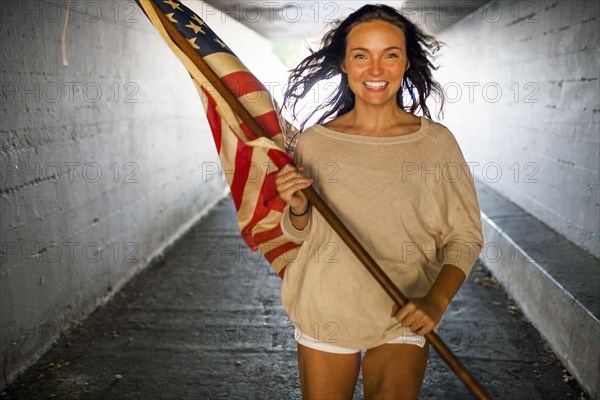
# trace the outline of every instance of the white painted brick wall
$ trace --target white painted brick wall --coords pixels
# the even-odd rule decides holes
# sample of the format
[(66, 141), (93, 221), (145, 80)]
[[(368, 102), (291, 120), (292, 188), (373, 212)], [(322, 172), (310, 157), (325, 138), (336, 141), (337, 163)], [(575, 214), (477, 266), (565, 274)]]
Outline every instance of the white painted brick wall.
[[(480, 164), (472, 166), (475, 176), (546, 224), (596, 256), (600, 256), (600, 216), (599, 187), (600, 155), (599, 44), (598, 40), (600, 16), (598, 1), (501, 1), (491, 3), (437, 35), (448, 45), (437, 60), (441, 67), (436, 76), (445, 86), (451, 98), (443, 121), (456, 135), (468, 161)], [(503, 91), (497, 96), (495, 87)], [(481, 90), (488, 84), (488, 93)], [(474, 89), (470, 98), (469, 85)]]
[[(0, 387), (42, 354), (62, 330), (76, 323), (143, 267), (222, 195), (226, 185), (220, 176), (203, 174), (203, 166), (217, 162), (218, 158), (199, 97), (185, 69), (171, 52), (143, 14), (132, 1), (74, 1), (72, 5), (67, 37), (68, 67), (62, 65), (60, 48), (66, 2), (33, 1), (2, 1), (1, 58), (0, 197), (0, 258), (1, 362)], [(234, 50), (246, 48), (240, 55), (252, 69), (263, 62), (262, 74), (284, 68), (270, 53), (270, 42), (230, 18), (211, 13), (208, 22)], [(195, 0), (194, 7), (201, 7), (202, 3)]]

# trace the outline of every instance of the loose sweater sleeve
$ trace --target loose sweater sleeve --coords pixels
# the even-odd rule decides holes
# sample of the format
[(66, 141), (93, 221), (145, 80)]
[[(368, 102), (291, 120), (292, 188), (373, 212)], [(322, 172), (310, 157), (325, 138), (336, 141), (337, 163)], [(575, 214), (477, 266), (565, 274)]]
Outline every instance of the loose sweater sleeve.
[(291, 222), (289, 212), (290, 206), (286, 206), (284, 210), (281, 222), (281, 226), (283, 234), (294, 243), (299, 244), (303, 243), (309, 235), (311, 227), (311, 222), (312, 218), (310, 217), (307, 225), (304, 229), (300, 230), (294, 227)]
[(450, 134), (451, 143), (448, 150), (448, 159), (443, 176), (443, 191), (445, 207), (445, 215), (443, 215), (445, 229), (442, 233), (440, 246), (442, 265), (450, 264), (458, 267), (468, 276), (483, 247), (483, 239), (480, 208), (478, 202), (476, 189), (474, 183), (473, 177), (454, 136)]

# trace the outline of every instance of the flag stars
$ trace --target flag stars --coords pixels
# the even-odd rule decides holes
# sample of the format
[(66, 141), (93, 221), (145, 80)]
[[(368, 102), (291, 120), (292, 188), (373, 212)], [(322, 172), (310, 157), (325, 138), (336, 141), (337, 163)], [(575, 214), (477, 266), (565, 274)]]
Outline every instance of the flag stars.
[(180, 3), (177, 2), (172, 0), (163, 0), (163, 2), (171, 6), (173, 9), (174, 10), (176, 9), (180, 11), (184, 11), (180, 8)]
[(202, 34), (206, 34), (207, 33), (203, 31), (202, 27), (195, 24), (194, 22), (190, 21), (190, 22), (188, 25), (184, 26), (193, 30), (195, 34), (198, 34), (200, 31)]
[(195, 43), (196, 39), (197, 38), (190, 38), (188, 39), (187, 39), (190, 43), (194, 49), (198, 50), (199, 49), (201, 48)]
[(199, 24), (197, 25), (204, 26), (205, 24), (205, 22), (200, 19), (197, 15), (193, 15), (192, 18), (194, 20)]
[(171, 14), (166, 14), (166, 15), (168, 18), (170, 22), (174, 23), (178, 23), (178, 21), (174, 19), (174, 13), (169, 13)]
[(218, 38), (216, 38), (212, 40), (214, 40), (214, 41), (220, 45), (221, 45), (222, 48), (227, 48), (227, 46)]

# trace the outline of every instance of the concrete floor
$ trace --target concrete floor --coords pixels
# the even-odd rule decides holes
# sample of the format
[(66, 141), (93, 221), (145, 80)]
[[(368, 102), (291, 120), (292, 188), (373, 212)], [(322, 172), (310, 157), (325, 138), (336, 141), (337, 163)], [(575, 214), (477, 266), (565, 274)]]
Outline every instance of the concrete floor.
[[(233, 202), (227, 197), (167, 251), (163, 260), (148, 268), (135, 278), (106, 305), (87, 318), (78, 328), (66, 335), (43, 357), (0, 394), (1, 399), (282, 399), (300, 398), (293, 327), (280, 305), (279, 290), (280, 280), (261, 257), (247, 250), (239, 234)], [(488, 271), (479, 262), (451, 304), (439, 333), (442, 338), (482, 385), (497, 399), (585, 399), (579, 386), (562, 367), (546, 343), (522, 315)], [(433, 350), (421, 394), (422, 399), (470, 399), (468, 392)], [(354, 399), (362, 399), (362, 387), (359, 379)]]

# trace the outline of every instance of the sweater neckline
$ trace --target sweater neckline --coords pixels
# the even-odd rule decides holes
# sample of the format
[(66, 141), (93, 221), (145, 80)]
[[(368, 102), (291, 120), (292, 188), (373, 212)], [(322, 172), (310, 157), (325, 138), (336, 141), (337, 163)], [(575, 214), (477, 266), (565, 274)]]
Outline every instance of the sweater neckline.
[(419, 117), (421, 121), (419, 129), (412, 133), (403, 135), (391, 136), (364, 136), (346, 133), (327, 128), (322, 125), (314, 125), (313, 127), (320, 131), (324, 135), (343, 140), (354, 142), (378, 144), (381, 143), (402, 143), (417, 140), (425, 136), (429, 125), (429, 120), (423, 117)]

